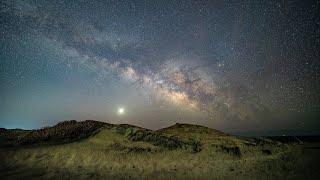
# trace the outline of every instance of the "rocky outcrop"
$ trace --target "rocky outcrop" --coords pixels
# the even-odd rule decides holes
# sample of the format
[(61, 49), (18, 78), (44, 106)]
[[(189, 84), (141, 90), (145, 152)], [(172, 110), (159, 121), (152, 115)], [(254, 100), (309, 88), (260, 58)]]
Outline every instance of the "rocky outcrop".
[(158, 146), (171, 150), (179, 148), (184, 148), (182, 149), (190, 150), (193, 152), (200, 152), (202, 148), (201, 147), (201, 143), (192, 139), (186, 140), (179, 139), (179, 138), (174, 136), (170, 136), (157, 132), (128, 125), (120, 125), (116, 127), (117, 132), (125, 136), (131, 141), (139, 141), (148, 142), (156, 146)]

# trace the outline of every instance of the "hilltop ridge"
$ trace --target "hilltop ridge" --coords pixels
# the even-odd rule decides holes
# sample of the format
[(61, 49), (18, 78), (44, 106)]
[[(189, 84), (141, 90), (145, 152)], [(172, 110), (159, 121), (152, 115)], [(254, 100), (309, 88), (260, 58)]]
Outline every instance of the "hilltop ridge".
[(92, 120), (79, 121), (73, 120), (65, 120), (67, 121), (62, 121), (53, 126), (34, 130), (10, 129), (1, 128), (0, 135), (0, 146), (8, 146), (29, 145), (38, 143), (43, 144), (66, 143), (81, 140), (89, 137), (97, 133), (103, 129), (109, 128), (116, 128), (119, 132), (124, 131), (130, 131), (130, 129), (139, 129), (145, 133), (154, 134), (164, 133), (174, 135), (184, 135), (192, 133), (210, 134), (221, 135), (227, 135), (220, 131), (208, 128), (203, 126), (190, 124), (183, 124), (177, 123), (173, 125), (166, 128), (161, 129), (154, 131), (136, 126), (128, 124), (113, 124)]
[[(11, 179), (15, 177), (33, 178), (35, 177), (61, 179), (85, 179), (89, 178), (100, 179), (139, 179), (143, 177), (147, 179), (153, 178), (160, 179), (186, 179), (190, 178), (199, 179), (209, 179), (213, 177), (223, 179), (238, 176), (241, 180), (261, 176), (274, 179), (293, 178), (301, 179), (304, 175), (300, 176), (290, 173), (296, 171), (309, 172), (304, 163), (293, 166), (298, 157), (304, 156), (302, 149), (302, 145), (295, 141), (286, 142), (266, 137), (260, 138), (252, 138), (235, 136), (213, 129), (204, 126), (178, 123), (155, 131), (128, 124), (112, 124), (90, 120), (79, 122), (72, 120), (61, 122), (53, 126), (35, 130), (26, 130), (14, 129), (10, 130), (0, 129), (0, 177)], [(311, 168), (316, 169), (318, 161), (314, 160)], [(314, 159), (306, 158), (308, 162)], [(314, 173), (313, 177), (318, 174)]]

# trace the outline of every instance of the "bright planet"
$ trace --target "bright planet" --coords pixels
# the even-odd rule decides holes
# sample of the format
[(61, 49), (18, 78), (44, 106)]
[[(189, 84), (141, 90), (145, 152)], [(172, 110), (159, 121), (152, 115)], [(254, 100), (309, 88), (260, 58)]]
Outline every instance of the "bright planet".
[(118, 114), (122, 115), (123, 113), (124, 115), (124, 108), (119, 108), (118, 110)]
[(320, 0), (106, 0), (0, 0), (0, 179), (202, 179), (320, 179), (319, 163), (320, 157)]

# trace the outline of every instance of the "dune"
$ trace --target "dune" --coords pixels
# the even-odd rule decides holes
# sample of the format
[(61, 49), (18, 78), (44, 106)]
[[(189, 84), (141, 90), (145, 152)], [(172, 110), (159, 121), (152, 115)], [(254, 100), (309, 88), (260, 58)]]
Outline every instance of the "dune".
[(236, 136), (198, 125), (184, 124), (178, 124), (155, 131), (127, 124), (111, 124), (90, 120), (79, 122), (74, 120), (62, 122), (54, 126), (36, 130), (14, 130), (0, 129), (0, 157), (1, 161), (0, 175), (1, 179), (37, 178), (42, 179), (76, 179), (152, 179), (285, 179), (299, 179), (303, 178), (312, 179), (318, 178), (317, 163), (319, 159), (319, 139), (306, 142), (295, 137), (285, 139), (277, 137), (267, 137), (253, 138)]

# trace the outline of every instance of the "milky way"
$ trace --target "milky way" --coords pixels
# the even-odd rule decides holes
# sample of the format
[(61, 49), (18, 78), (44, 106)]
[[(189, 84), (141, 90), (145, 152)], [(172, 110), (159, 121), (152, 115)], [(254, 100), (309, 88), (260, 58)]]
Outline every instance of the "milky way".
[[(68, 118), (97, 118), (104, 121), (136, 124), (155, 129), (178, 122), (202, 124), (230, 131), (271, 130), (317, 131), (316, 125), (319, 117), (319, 53), (320, 37), (319, 2), (287, 1), (279, 2), (257, 1), (113, 1), (48, 1), (16, 0), (1, 2), (1, 82), (1, 106), (3, 110), (0, 125), (8, 127), (39, 127)], [(111, 109), (120, 106), (127, 106), (129, 112), (126, 117), (116, 117)], [(29, 106), (28, 110), (24, 111), (24, 106)]]

